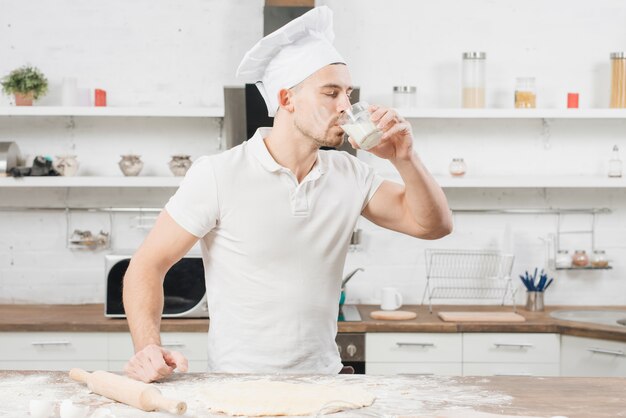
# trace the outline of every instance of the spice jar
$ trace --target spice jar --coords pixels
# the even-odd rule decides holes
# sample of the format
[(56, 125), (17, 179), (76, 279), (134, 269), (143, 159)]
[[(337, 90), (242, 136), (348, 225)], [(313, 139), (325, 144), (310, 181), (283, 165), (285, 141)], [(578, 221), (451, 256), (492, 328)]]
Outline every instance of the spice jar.
[(572, 265), (575, 267), (584, 267), (588, 265), (589, 264), (589, 260), (588, 256), (584, 250), (576, 250), (573, 255), (572, 258)]
[(626, 53), (622, 52), (615, 52), (610, 54), (611, 62), (611, 89), (610, 108), (626, 108)]
[(608, 177), (622, 177), (622, 162), (619, 156), (619, 147), (615, 144), (612, 151), (611, 159), (609, 161)]
[(557, 268), (570, 268), (572, 264), (572, 259), (567, 250), (559, 250), (557, 253), (555, 260), (555, 264)]
[(412, 108), (416, 107), (416, 86), (393, 86), (393, 108)]
[(520, 77), (516, 78), (515, 99), (515, 108), (536, 108), (536, 98), (535, 77)]
[(608, 267), (609, 263), (604, 250), (595, 250), (592, 255), (591, 260), (591, 266), (597, 268), (604, 268)]
[(462, 56), (462, 108), (485, 108), (486, 74), (486, 52), (465, 52)]
[(453, 158), (453, 159), (449, 166), (449, 171), (452, 176), (459, 177), (464, 175), (465, 174), (467, 170), (467, 166), (463, 158)]

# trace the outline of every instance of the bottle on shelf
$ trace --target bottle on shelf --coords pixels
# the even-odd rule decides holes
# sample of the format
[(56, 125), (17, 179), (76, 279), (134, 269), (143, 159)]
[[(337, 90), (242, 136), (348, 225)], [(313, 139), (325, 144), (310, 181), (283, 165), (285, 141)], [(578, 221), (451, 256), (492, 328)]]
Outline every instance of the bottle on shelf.
[(558, 268), (570, 268), (572, 265), (572, 258), (567, 250), (559, 250), (557, 253), (555, 260), (555, 266)]
[(573, 255), (572, 258), (572, 265), (575, 267), (586, 267), (589, 263), (589, 258), (585, 251), (583, 250), (576, 250)]
[(485, 108), (486, 72), (486, 52), (465, 52), (462, 56), (462, 108)]
[(611, 62), (611, 89), (610, 108), (626, 108), (626, 52), (614, 52), (610, 54)]
[(463, 158), (453, 158), (453, 159), (449, 166), (449, 171), (451, 175), (455, 177), (459, 177), (463, 176), (466, 172), (467, 170), (467, 166)]
[(516, 80), (516, 84), (514, 100), (515, 108), (536, 108), (536, 98), (535, 77), (517, 77)]
[(619, 147), (615, 144), (612, 151), (611, 160), (610, 158), (609, 162), (608, 176), (617, 178), (622, 177), (622, 162), (619, 156)]
[(594, 251), (591, 258), (591, 266), (595, 268), (604, 268), (608, 267), (609, 263), (604, 250), (594, 250)]

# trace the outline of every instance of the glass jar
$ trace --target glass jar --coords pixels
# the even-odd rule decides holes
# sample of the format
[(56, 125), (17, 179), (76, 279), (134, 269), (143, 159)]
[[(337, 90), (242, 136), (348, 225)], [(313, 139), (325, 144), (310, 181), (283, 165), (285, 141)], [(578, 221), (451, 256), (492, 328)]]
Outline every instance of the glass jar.
[(615, 52), (610, 54), (611, 62), (611, 89), (610, 108), (626, 108), (626, 53), (622, 52)]
[(589, 258), (585, 251), (583, 250), (576, 250), (573, 255), (572, 258), (572, 265), (575, 267), (584, 267), (588, 265), (589, 263)]
[(609, 263), (604, 250), (595, 250), (592, 255), (591, 260), (591, 266), (597, 268), (604, 268), (608, 267)]
[(616, 145), (614, 145), (610, 161), (609, 162), (608, 176), (611, 177), (618, 177), (616, 178), (622, 177), (622, 162), (619, 156), (619, 147)]
[(453, 159), (449, 166), (449, 171), (452, 176), (459, 177), (464, 175), (465, 174), (467, 170), (467, 166), (463, 158), (453, 158)]
[(486, 76), (486, 52), (465, 52), (462, 56), (462, 108), (485, 108)]
[(515, 108), (536, 108), (536, 96), (535, 77), (516, 77), (515, 100)]
[(555, 260), (555, 266), (558, 268), (570, 268), (572, 264), (572, 259), (567, 250), (559, 250), (557, 253)]
[(417, 103), (416, 98), (416, 86), (393, 86), (393, 108), (412, 108), (416, 107)]

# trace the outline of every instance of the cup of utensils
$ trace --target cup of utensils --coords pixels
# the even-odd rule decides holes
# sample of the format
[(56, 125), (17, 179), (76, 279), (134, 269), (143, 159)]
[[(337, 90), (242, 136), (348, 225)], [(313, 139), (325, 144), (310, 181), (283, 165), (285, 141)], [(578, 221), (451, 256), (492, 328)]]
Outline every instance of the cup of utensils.
[(519, 276), (527, 290), (526, 310), (531, 311), (544, 311), (544, 293), (553, 282), (553, 278), (548, 278), (547, 274), (545, 274), (543, 268), (541, 271), (538, 280), (537, 277), (538, 269), (535, 267), (534, 274), (530, 275), (526, 270), (524, 275)]

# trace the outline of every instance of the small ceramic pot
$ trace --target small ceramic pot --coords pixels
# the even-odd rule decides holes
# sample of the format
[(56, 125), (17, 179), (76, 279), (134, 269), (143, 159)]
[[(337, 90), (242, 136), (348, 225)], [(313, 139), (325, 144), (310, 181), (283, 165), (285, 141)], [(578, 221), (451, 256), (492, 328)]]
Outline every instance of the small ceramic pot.
[(62, 176), (73, 176), (77, 173), (79, 166), (76, 155), (58, 155), (55, 160), (53, 164), (54, 169), (58, 171)]
[(141, 171), (143, 167), (143, 163), (138, 155), (128, 154), (130, 155), (121, 155), (122, 159), (118, 163), (121, 170), (125, 176), (137, 176)]
[(189, 155), (173, 155), (172, 158), (168, 164), (171, 171), (175, 176), (184, 176), (192, 164), (192, 162)]
[(14, 93), (15, 102), (16, 106), (32, 106), (33, 104), (34, 98), (34, 94), (33, 92), (29, 92), (27, 93)]

